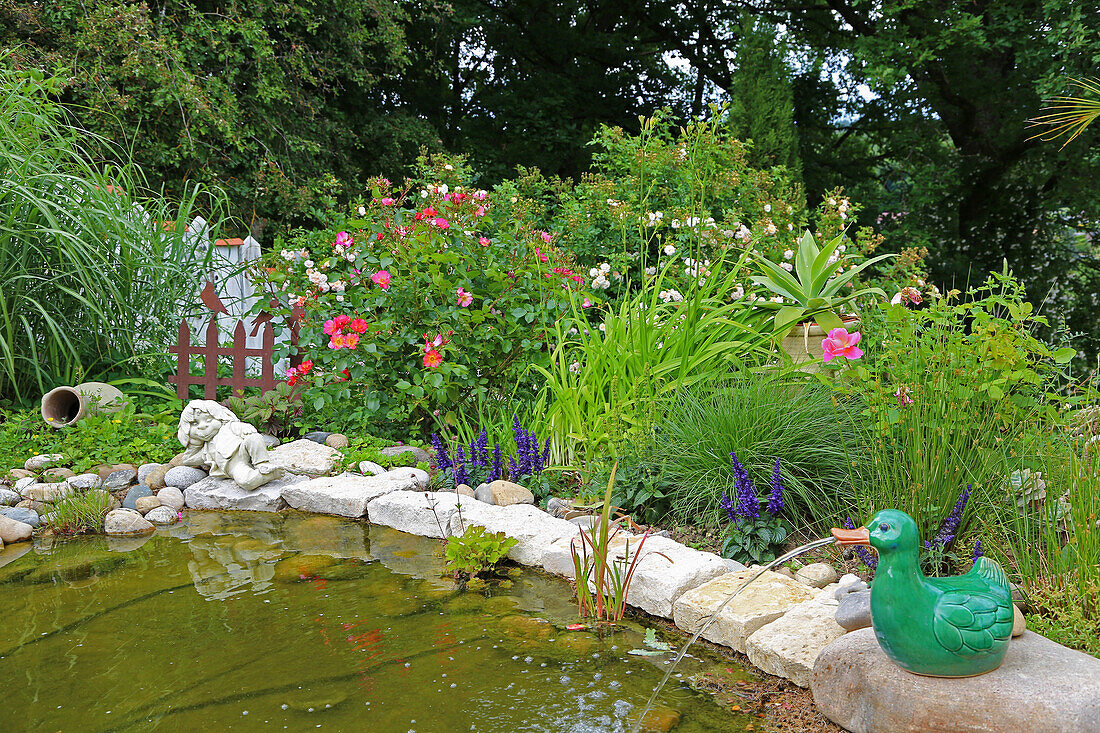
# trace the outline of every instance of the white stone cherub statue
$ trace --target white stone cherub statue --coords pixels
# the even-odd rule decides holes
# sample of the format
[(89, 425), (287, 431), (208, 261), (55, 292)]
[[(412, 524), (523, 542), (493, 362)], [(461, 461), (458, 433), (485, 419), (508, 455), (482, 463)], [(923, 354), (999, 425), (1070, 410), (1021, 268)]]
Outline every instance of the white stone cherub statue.
[(263, 438), (252, 425), (240, 421), (233, 412), (215, 401), (203, 400), (192, 400), (185, 407), (180, 418), (177, 436), (185, 448), (180, 464), (207, 469), (212, 477), (231, 479), (243, 489), (251, 491), (283, 475), (283, 469), (271, 464)]

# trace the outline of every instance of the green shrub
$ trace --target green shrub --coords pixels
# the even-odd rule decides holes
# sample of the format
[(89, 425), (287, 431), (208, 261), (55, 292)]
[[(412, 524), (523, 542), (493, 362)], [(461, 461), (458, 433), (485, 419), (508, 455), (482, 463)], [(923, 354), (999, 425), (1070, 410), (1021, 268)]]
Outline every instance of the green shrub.
[(430, 433), (433, 416), (474, 405), (480, 396), (510, 394), (520, 385), (531, 385), (530, 364), (545, 363), (548, 326), (570, 312), (572, 300), (585, 291), (583, 278), (572, 273), (570, 256), (555, 244), (559, 236), (526, 228), (522, 222), (491, 221), (496, 204), (489, 194), (442, 183), (420, 190), (395, 191), (386, 180), (377, 179), (371, 201), (358, 210), (362, 213), (322, 231), (298, 232), (292, 239), (278, 243), (268, 262), (267, 281), (284, 302), (275, 312), (285, 318), (296, 303), (304, 309), (299, 350), (312, 366), (306, 374), (291, 374), (304, 384), (303, 400), (314, 410), (353, 414), (357, 424), (393, 423)]
[(787, 493), (787, 517), (800, 518), (808, 527), (824, 528), (851, 499), (847, 460), (854, 435), (845, 417), (846, 403), (835, 404), (830, 387), (770, 371), (716, 383), (702, 383), (682, 390), (669, 401), (662, 429), (657, 436), (658, 449), (665, 457), (665, 476), (674, 487), (671, 497), (672, 514), (682, 521), (713, 527), (726, 520), (720, 504), (722, 494), (736, 495), (735, 476), (729, 454), (734, 451), (754, 484), (761, 485), (768, 482), (777, 457), (781, 459), (781, 477)]

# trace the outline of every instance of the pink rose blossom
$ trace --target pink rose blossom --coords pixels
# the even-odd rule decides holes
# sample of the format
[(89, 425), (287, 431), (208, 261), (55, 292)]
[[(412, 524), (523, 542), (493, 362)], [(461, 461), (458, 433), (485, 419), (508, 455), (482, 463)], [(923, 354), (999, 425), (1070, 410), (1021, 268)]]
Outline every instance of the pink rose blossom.
[(474, 214), (478, 217), (482, 217), (486, 215), (486, 210), (484, 206), (478, 206)]
[(490, 241), (489, 239), (485, 237), (481, 237), (478, 241), (480, 245), (486, 247), (490, 245)]
[(828, 362), (835, 358), (840, 357), (850, 360), (854, 360), (863, 356), (863, 351), (857, 347), (862, 335), (858, 332), (849, 334), (845, 328), (837, 328), (829, 331), (828, 336), (823, 342), (824, 361)]
[(371, 281), (378, 285), (383, 289), (388, 289), (391, 281), (391, 276), (389, 272), (384, 270), (374, 273), (371, 277)]
[(550, 234), (544, 231), (545, 232), (541, 232), (541, 237), (544, 242), (549, 243), (550, 243), (552, 238)]
[(389, 206), (395, 204), (395, 199), (389, 197), (385, 197), (380, 200), (381, 205), (385, 206)]
[(456, 292), (458, 305), (464, 308), (469, 307), (473, 301), (473, 296), (471, 292), (466, 291), (461, 287), (459, 287)]
[(450, 227), (450, 225), (447, 219), (440, 217), (433, 220), (432, 224), (441, 229), (444, 230)]

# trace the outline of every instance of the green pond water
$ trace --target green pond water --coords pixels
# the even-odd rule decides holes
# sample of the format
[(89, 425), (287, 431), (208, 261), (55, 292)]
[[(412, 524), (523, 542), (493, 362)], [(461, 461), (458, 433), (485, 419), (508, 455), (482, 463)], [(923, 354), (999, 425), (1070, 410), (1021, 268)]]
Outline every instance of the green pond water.
[[(0, 731), (188, 731), (318, 729), (405, 733), (552, 731), (575, 733), (621, 731), (644, 704), (673, 654), (643, 657), (627, 653), (643, 646), (643, 627), (636, 624), (600, 635), (563, 629), (578, 620), (567, 582), (525, 569), (509, 587), (470, 592), (442, 576), (441, 543), (379, 527), (336, 518), (289, 514), (190, 512), (181, 524), (142, 539), (98, 537), (8, 546), (0, 554)], [(694, 673), (729, 669), (730, 664), (696, 649), (683, 663), (659, 703), (680, 713), (676, 733), (741, 730), (750, 720), (735, 717), (685, 682)]]

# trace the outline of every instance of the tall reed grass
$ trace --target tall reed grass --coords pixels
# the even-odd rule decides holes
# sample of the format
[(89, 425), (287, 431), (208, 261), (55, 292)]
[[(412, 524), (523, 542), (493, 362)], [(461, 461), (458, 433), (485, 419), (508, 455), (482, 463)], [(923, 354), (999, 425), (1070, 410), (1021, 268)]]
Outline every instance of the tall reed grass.
[(719, 380), (763, 361), (771, 354), (770, 336), (762, 328), (763, 315), (744, 300), (730, 300), (730, 295), (744, 276), (742, 260), (724, 259), (712, 264), (710, 278), (687, 294), (682, 302), (663, 302), (661, 296), (668, 268), (599, 318), (591, 318), (585, 309), (575, 309), (571, 318), (557, 322), (553, 336), (556, 343), (548, 367), (534, 366), (546, 379), (547, 406), (545, 416), (553, 447), (552, 454), (556, 463), (583, 461), (589, 453), (609, 455), (615, 441), (634, 435), (648, 442), (654, 423), (660, 419), (662, 401), (687, 386)]
[(184, 230), (200, 205), (216, 214), (221, 210), (221, 199), (196, 187), (188, 188), (182, 201), (172, 204), (159, 195), (150, 196), (143, 176), (115, 147), (72, 125), (64, 108), (50, 100), (40, 76), (16, 71), (0, 56), (0, 230), (0, 397), (26, 403), (57, 384), (69, 384), (122, 369), (138, 370), (140, 356), (165, 352), (174, 339), (179, 319), (193, 302), (209, 254), (196, 252)]

